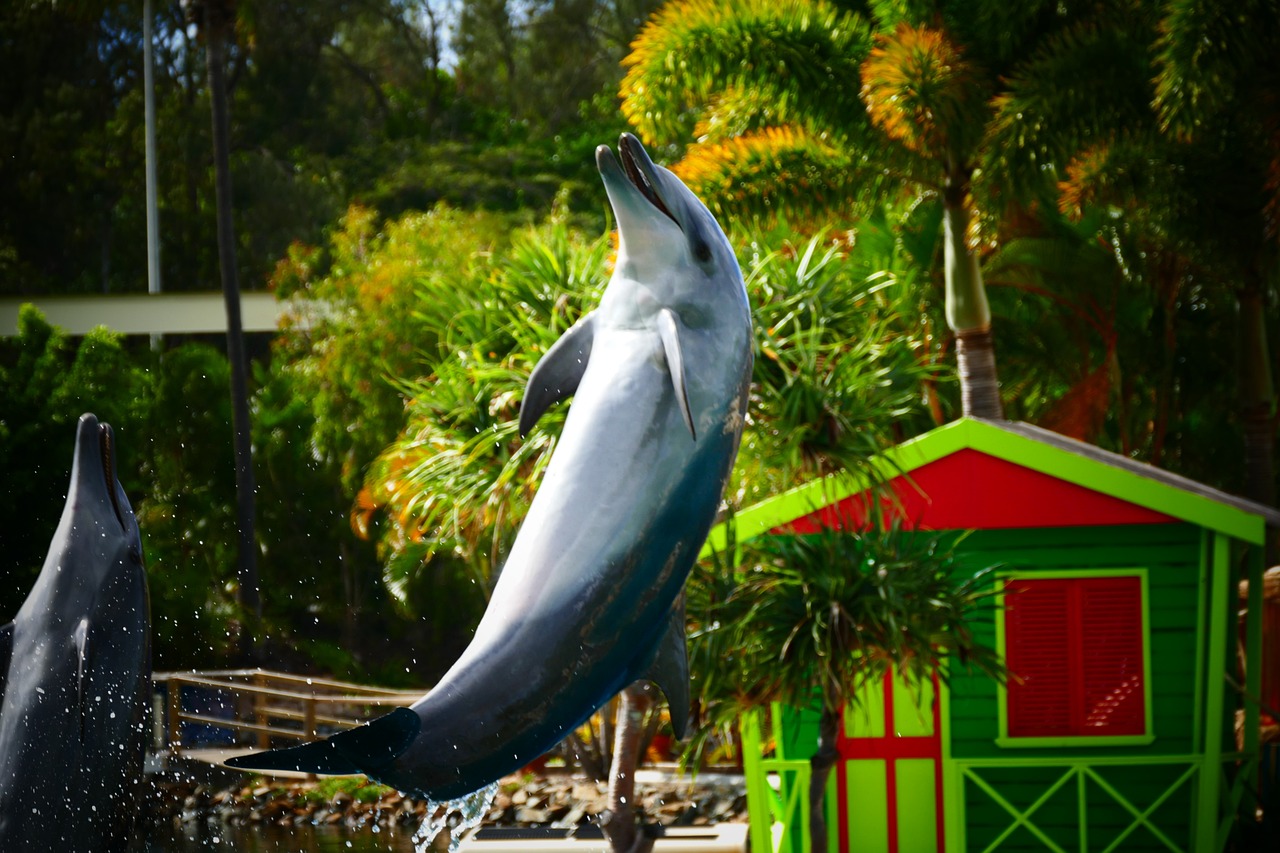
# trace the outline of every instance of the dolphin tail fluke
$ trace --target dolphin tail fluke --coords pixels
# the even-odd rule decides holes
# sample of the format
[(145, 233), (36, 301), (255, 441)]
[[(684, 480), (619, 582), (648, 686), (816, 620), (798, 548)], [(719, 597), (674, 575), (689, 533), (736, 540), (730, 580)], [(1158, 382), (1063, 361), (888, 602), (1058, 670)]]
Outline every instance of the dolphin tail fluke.
[(263, 771), (288, 771), (334, 775), (346, 775), (360, 773), (360, 768), (356, 766), (340, 752), (331, 740), (320, 740), (293, 747), (234, 757), (227, 760), (226, 765), (237, 769)]
[(420, 725), (418, 715), (406, 707), (398, 709), (367, 724), (337, 734), (325, 740), (315, 741), (298, 746), (235, 757), (225, 761), (226, 765), (237, 769), (267, 771), (289, 771), (331, 775), (348, 775), (373, 771), (398, 757), (417, 736)]

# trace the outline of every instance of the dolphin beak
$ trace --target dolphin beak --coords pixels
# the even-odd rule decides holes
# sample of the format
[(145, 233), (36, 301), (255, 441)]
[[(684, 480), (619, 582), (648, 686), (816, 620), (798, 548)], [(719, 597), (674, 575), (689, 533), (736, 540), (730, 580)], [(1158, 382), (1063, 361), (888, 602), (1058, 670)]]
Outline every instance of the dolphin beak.
[(623, 133), (619, 141), (620, 166), (609, 146), (600, 145), (596, 151), (597, 167), (608, 190), (621, 191), (624, 186), (633, 189), (650, 205), (658, 210), (679, 227), (683, 227), (662, 198), (656, 167), (637, 138), (629, 133)]
[(85, 488), (100, 501), (105, 498), (122, 529), (128, 532), (130, 511), (117, 482), (114, 437), (111, 425), (99, 421), (95, 415), (86, 412), (79, 420), (77, 431), (77, 446), (73, 468), (73, 488)]

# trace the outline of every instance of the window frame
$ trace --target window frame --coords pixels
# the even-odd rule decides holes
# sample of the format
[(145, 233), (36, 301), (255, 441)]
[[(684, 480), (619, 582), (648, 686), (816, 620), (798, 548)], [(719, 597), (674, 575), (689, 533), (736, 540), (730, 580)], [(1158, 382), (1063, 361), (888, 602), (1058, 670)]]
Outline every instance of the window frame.
[(1149, 570), (1144, 567), (1127, 567), (1044, 571), (1012, 570), (996, 573), (998, 604), (996, 611), (997, 648), (1002, 660), (1007, 660), (1007, 627), (1005, 619), (1005, 588), (1009, 580), (1078, 580), (1133, 577), (1139, 578), (1142, 640), (1142, 658), (1144, 713), (1144, 730), (1142, 734), (1096, 735), (1018, 736), (1009, 734), (1009, 692), (1004, 678), (998, 682), (998, 704), (999, 726), (996, 745), (1003, 748), (1110, 747), (1145, 745), (1152, 743), (1156, 737), (1153, 726), (1152, 711), (1150, 598), (1148, 578)]

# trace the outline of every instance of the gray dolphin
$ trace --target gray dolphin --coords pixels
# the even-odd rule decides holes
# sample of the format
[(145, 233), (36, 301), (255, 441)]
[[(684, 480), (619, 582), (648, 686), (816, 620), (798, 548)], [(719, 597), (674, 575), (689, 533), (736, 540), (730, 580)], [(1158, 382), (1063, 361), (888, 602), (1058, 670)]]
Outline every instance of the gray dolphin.
[(738, 447), (746, 409), (753, 355), (750, 314), (742, 276), (728, 241), (709, 211), (672, 173), (653, 164), (636, 138), (625, 134), (620, 141), (621, 166), (607, 146), (597, 149), (597, 163), (618, 223), (620, 242), (614, 273), (598, 308), (581, 319), (549, 349), (529, 377), (519, 422), (522, 435), (558, 399), (574, 398), (551, 461), (470, 645), (434, 689), (417, 702), (363, 726), (309, 744), (228, 761), (245, 769), (364, 774), (408, 793), (444, 801), (476, 790), (546, 752), (627, 684), (649, 678), (665, 692), (676, 729), (682, 730), (688, 714), (688, 680), (683, 609), (677, 602), (682, 586), (713, 521)]
[(111, 428), (89, 413), (79, 419), (70, 486), (65, 506), (40, 575), (13, 622), (0, 628), (0, 851), (123, 851), (136, 811), (136, 798), (141, 782), (151, 685), (149, 604), (137, 522), (115, 474), (115, 448)]

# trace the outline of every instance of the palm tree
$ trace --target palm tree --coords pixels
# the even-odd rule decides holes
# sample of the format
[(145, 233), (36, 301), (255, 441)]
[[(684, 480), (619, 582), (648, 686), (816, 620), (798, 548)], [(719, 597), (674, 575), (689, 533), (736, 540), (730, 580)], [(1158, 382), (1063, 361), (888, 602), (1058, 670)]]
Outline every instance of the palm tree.
[(976, 639), (971, 625), (992, 594), (988, 569), (973, 574), (944, 545), (941, 536), (893, 529), (864, 531), (831, 529), (807, 536), (765, 536), (743, 546), (744, 558), (735, 572), (723, 564), (708, 572), (705, 566), (691, 586), (691, 614), (696, 622), (693, 658), (704, 665), (697, 683), (699, 704), (709, 714), (703, 732), (743, 712), (779, 701), (794, 707), (820, 706), (819, 744), (811, 760), (809, 838), (815, 853), (825, 853), (827, 834), (822, 804), (830, 772), (837, 759), (836, 744), (841, 714), (856, 701), (861, 688), (897, 672), (915, 686), (931, 681), (943, 662), (953, 656), (999, 677), (1003, 673), (996, 652)]
[(695, 190), (720, 210), (767, 217), (815, 215), (850, 221), (860, 204), (907, 192), (941, 199), (946, 319), (955, 337), (964, 414), (1002, 417), (989, 307), (976, 248), (1010, 206), (1044, 181), (1038, 171), (1011, 167), (1034, 159), (1042, 169), (1065, 141), (1035, 137), (1040, 148), (1029, 150), (1019, 114), (1008, 106), (1010, 92), (1030, 88), (1069, 106), (1084, 122), (1100, 97), (1100, 87), (1081, 83), (1092, 63), (1127, 50), (1134, 27), (1121, 13), (1069, 8), (1056, 3), (945, 2), (876, 4), (869, 20), (822, 0), (737, 0), (725, 3), (678, 0), (659, 10), (634, 43), (622, 89), (623, 111), (647, 142), (675, 142), (695, 138), (678, 169)]

